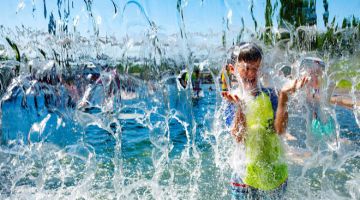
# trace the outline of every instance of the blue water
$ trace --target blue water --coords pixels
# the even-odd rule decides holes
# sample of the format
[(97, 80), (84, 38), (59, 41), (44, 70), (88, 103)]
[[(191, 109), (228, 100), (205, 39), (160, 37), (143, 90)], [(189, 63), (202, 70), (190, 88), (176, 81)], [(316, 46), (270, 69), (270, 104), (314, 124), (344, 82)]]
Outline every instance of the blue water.
[[(140, 0), (30, 1), (2, 1), (0, 34), (0, 199), (230, 199), (230, 181), (234, 164), (241, 164), (245, 160), (238, 157), (241, 146), (235, 142), (224, 122), (224, 104), (219, 91), (209, 91), (208, 87), (219, 88), (218, 81), (213, 84), (202, 85), (205, 97), (193, 99), (191, 89), (179, 91), (175, 84), (175, 78), (181, 70), (193, 71), (196, 66), (217, 80), (220, 72), (232, 53), (234, 45), (250, 41), (258, 43), (263, 51), (262, 83), (272, 84), (279, 89), (287, 80), (277, 70), (284, 65), (294, 67), (296, 74), (301, 71), (296, 62), (308, 56), (321, 57), (327, 65), (326, 75), (331, 81), (348, 80), (355, 90), (359, 83), (359, 34), (358, 1), (300, 1), (295, 4), (284, 5), (282, 0), (263, 1), (199, 1), (177, 0), (156, 1)], [(352, 110), (339, 106), (327, 107), (334, 118), (339, 135), (336, 148), (324, 145), (320, 149), (313, 148), (312, 142), (326, 144), (335, 138), (321, 138), (316, 141), (310, 141), (309, 120), (300, 102), (302, 95), (290, 99), (289, 106), (290, 115), (287, 132), (294, 136), (295, 140), (284, 140), (289, 168), (288, 187), (284, 199), (360, 199), (360, 138), (359, 107)], [(306, 20), (299, 25), (293, 20), (298, 17)], [(351, 97), (360, 99), (356, 90)]]
[[(154, 192), (158, 190), (165, 194), (172, 194), (174, 199), (185, 198), (208, 199), (229, 198), (229, 182), (232, 170), (226, 164), (226, 158), (220, 158), (225, 163), (218, 165), (216, 155), (227, 156), (218, 149), (232, 150), (234, 144), (229, 137), (229, 132), (216, 126), (216, 112), (221, 104), (221, 99), (215, 91), (208, 91), (209, 85), (203, 85), (204, 97), (192, 100), (190, 91), (178, 91), (174, 84), (167, 84), (150, 95), (122, 101), (120, 114), (128, 114), (130, 118), (122, 117), (118, 118), (118, 123), (110, 123), (105, 129), (95, 125), (81, 126), (75, 115), (80, 110), (72, 109), (61, 112), (46, 110), (36, 112), (30, 100), (26, 108), (20, 106), (21, 95), (5, 103), (2, 108), (3, 116), (2, 142), (0, 154), (1, 172), (1, 185), (0, 190), (3, 197), (22, 196), (22, 189), (24, 194), (39, 194), (51, 196), (61, 196), (74, 195), (79, 198), (92, 196), (98, 198), (156, 198)], [(319, 195), (326, 200), (326, 197), (318, 191), (324, 190), (323, 181), (331, 181), (325, 188), (342, 183), (331, 190), (342, 197), (351, 198), (345, 185), (348, 180), (354, 179), (360, 168), (359, 156), (352, 154), (345, 160), (339, 159), (347, 155), (342, 153), (348, 149), (357, 152), (360, 146), (359, 137), (360, 130), (356, 123), (351, 110), (336, 106), (337, 119), (340, 126), (340, 137), (347, 140), (341, 150), (330, 157), (332, 163), (343, 162), (339, 168), (325, 170), (323, 165), (309, 164), (304, 174), (300, 173), (305, 168), (300, 164), (290, 164), (290, 180), (287, 194), (289, 198), (299, 199), (302, 189), (306, 190), (308, 198)], [(301, 118), (290, 118), (288, 130), (299, 139), (294, 142), (288, 142), (291, 146), (305, 148), (305, 135), (297, 133)], [(50, 115), (42, 133), (35, 132), (28, 139), (27, 134), (33, 123), (42, 121)], [(104, 119), (111, 119), (112, 113), (102, 113), (97, 107), (80, 112)], [(311, 186), (311, 190), (299, 187), (296, 179), (303, 180), (303, 184)], [(84, 188), (91, 191), (88, 195), (84, 193)], [(59, 127), (58, 118), (62, 119)], [(136, 114), (137, 118), (131, 118)]]

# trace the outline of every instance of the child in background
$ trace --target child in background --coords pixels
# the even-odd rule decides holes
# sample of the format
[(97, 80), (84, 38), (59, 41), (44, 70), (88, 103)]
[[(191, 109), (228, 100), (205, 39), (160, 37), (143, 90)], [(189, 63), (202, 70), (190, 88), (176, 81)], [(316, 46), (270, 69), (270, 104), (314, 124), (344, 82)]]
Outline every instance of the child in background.
[(320, 147), (325, 144), (332, 149), (337, 148), (338, 144), (338, 139), (336, 134), (336, 130), (334, 118), (332, 117), (333, 113), (330, 105), (331, 97), (335, 87), (335, 84), (326, 79), (325, 68), (325, 63), (321, 59), (314, 57), (307, 57), (302, 60), (300, 67), (300, 74), (305, 75), (309, 77), (309, 81), (306, 85), (306, 105), (308, 113), (308, 126), (309, 128), (307, 132), (312, 134), (308, 134), (308, 143), (309, 147), (315, 150), (326, 148), (327, 147)]

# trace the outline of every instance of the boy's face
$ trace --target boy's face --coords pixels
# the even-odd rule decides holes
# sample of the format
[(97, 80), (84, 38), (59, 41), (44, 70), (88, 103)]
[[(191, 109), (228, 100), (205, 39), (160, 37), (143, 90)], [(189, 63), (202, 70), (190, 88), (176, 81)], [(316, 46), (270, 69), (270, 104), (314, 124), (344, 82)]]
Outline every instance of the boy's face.
[(310, 77), (310, 81), (309, 81), (308, 85), (314, 88), (318, 88), (320, 83), (319, 84), (320, 80), (319, 80), (321, 76), (322, 78), (323, 73), (321, 68), (320, 66), (317, 66), (313, 67), (307, 70), (309, 77)]
[(244, 61), (238, 61), (235, 66), (244, 85), (244, 89), (248, 90), (252, 90), (256, 88), (257, 86), (258, 76), (258, 72), (260, 68), (260, 60), (256, 60), (258, 61), (252, 61), (248, 62)]

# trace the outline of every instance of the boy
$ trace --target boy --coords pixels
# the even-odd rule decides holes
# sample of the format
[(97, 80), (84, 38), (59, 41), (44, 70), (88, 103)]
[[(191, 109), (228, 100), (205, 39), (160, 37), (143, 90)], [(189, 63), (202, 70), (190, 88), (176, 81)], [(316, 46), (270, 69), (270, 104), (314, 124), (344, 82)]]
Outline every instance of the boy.
[[(338, 139), (336, 133), (335, 122), (331, 114), (332, 110), (330, 106), (330, 102), (337, 103), (333, 98), (331, 98), (335, 85), (333, 82), (329, 82), (324, 75), (325, 67), (325, 63), (321, 59), (314, 57), (307, 57), (302, 60), (300, 67), (300, 73), (305, 75), (311, 78), (306, 86), (306, 106), (308, 113), (308, 119), (310, 130), (306, 132), (310, 133), (308, 140), (308, 144), (313, 150), (317, 150), (329, 147), (335, 150), (338, 146)], [(325, 145), (325, 143), (327, 147), (321, 147)]]
[(240, 50), (235, 67), (235, 72), (240, 84), (240, 90), (242, 87), (242, 92), (233, 93), (223, 92), (222, 95), (236, 107), (235, 117), (233, 121), (227, 119), (227, 123), (232, 123), (232, 134), (238, 143), (243, 143), (245, 147), (245, 173), (240, 177), (236, 173), (232, 179), (232, 190), (234, 199), (243, 199), (248, 198), (252, 199), (265, 198), (269, 197), (273, 199), (281, 197), (285, 190), (287, 181), (288, 173), (280, 140), (276, 134), (282, 135), (285, 131), (288, 116), (286, 108), (289, 94), (294, 92), (305, 84), (307, 79), (302, 77), (300, 81), (296, 80), (283, 87), (279, 94), (278, 99), (273, 90), (264, 88), (258, 85), (258, 75), (262, 58), (262, 52), (259, 46), (253, 43), (244, 43), (240, 45)]
[[(191, 77), (192, 88), (194, 92), (196, 97), (198, 97), (200, 96), (201, 86), (200, 69), (196, 67), (193, 72), (193, 73)], [(190, 77), (189, 73), (185, 70), (181, 72), (181, 75), (179, 75), (178, 80), (182, 88), (185, 89), (187, 86), (188, 81), (189, 83)]]

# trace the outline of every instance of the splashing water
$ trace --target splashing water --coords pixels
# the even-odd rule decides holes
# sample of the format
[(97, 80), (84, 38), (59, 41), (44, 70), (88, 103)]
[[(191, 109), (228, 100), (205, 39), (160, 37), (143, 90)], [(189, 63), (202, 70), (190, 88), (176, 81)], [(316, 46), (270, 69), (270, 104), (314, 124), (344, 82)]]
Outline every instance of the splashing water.
[[(285, 199), (360, 199), (360, 159), (359, 146), (360, 121), (359, 64), (359, 23), (348, 20), (342, 28), (337, 27), (335, 17), (324, 29), (304, 23), (287, 21), (284, 9), (287, 1), (267, 1), (266, 29), (257, 15), (266, 10), (257, 1), (231, 2), (186, 1), (180, 0), (156, 5), (148, 1), (77, 1), (65, 0), (54, 3), (45, 1), (32, 1), (31, 14), (42, 26), (6, 24), (0, 26), (0, 184), (0, 195), (1, 199), (173, 199), (231, 199), (230, 182), (232, 172), (244, 167), (245, 159), (243, 146), (236, 143), (225, 123), (226, 103), (221, 97), (220, 73), (230, 56), (229, 52), (233, 45), (243, 41), (255, 41), (262, 47), (264, 54), (261, 72), (261, 84), (278, 90), (293, 78), (299, 78), (303, 73), (300, 61), (308, 56), (319, 56), (325, 61), (326, 67), (322, 78), (321, 91), (327, 91), (343, 103), (350, 102), (354, 106), (331, 105), (322, 101), (316, 108), (323, 117), (333, 119), (335, 135), (314, 140), (311, 130), (311, 110), (307, 102), (305, 89), (298, 92), (290, 98), (288, 132), (295, 137), (283, 139), (289, 170), (289, 178)], [(186, 69), (191, 75), (195, 68), (200, 68), (204, 77), (202, 86), (204, 96), (196, 99), (190, 83), (185, 89), (177, 87), (177, 78), (180, 71)], [(11, 10), (17, 14), (16, 21), (27, 17), (27, 1), (19, 1)], [(277, 29), (270, 22), (277, 14), (280, 18)], [(241, 89), (239, 78), (235, 76), (231, 81)], [(330, 95), (324, 92), (319, 99), (325, 99)], [(310, 11), (306, 16), (308, 21), (312, 20)], [(291, 69), (290, 74), (285, 75), (286, 69)], [(239, 17), (239, 10), (245, 13)], [(167, 18), (163, 22), (157, 18)], [(337, 87), (333, 91), (332, 82)]]

